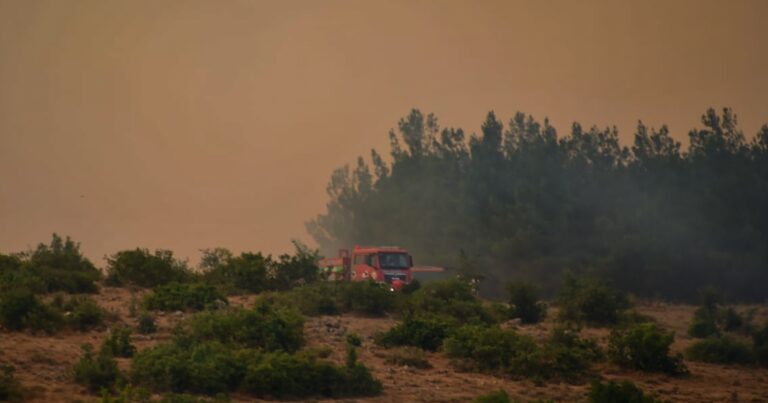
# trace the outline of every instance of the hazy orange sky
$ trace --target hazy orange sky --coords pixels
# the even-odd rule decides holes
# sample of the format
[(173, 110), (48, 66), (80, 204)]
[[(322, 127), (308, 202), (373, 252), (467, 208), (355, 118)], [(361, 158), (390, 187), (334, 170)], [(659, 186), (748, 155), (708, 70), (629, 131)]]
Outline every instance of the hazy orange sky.
[(749, 138), (768, 118), (768, 1), (206, 1), (0, 0), (0, 252), (19, 251), (48, 240), (54, 231), (81, 241), (84, 252), (102, 266), (102, 255), (133, 247), (169, 248), (197, 263), (199, 248), (223, 246), (236, 250), (289, 251), (291, 237), (309, 241), (303, 223), (324, 209), (326, 184), (332, 170), (375, 148), (387, 153), (387, 131), (413, 107), (437, 114), (442, 126), (458, 126), (473, 133), (491, 108), (506, 122), (518, 109), (539, 118), (548, 116), (563, 136), (575, 119), (585, 125), (617, 125), (627, 145), (638, 118), (655, 127), (667, 122), (675, 137), (683, 140), (707, 107), (733, 106)]

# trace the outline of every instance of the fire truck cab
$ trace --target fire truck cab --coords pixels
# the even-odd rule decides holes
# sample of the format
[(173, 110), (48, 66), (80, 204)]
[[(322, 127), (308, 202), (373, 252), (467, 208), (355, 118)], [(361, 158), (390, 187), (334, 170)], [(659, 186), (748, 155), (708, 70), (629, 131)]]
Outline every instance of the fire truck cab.
[(412, 281), (412, 273), (413, 261), (407, 250), (399, 247), (389, 246), (355, 246), (352, 250), (351, 256), (348, 249), (340, 249), (338, 257), (321, 259), (319, 263), (321, 270), (325, 270), (329, 280), (366, 281), (370, 280), (390, 285), (393, 290), (398, 290), (404, 285)]

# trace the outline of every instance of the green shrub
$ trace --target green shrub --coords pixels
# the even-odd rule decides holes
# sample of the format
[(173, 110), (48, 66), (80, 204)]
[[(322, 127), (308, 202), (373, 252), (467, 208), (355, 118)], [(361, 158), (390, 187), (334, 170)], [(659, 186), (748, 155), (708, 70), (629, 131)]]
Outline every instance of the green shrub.
[(6, 292), (13, 289), (20, 288), (27, 289), (34, 292), (41, 293), (46, 292), (46, 286), (43, 280), (38, 277), (27, 268), (23, 268), (25, 254), (17, 254), (5, 255), (0, 252), (0, 293)]
[(166, 343), (138, 352), (133, 359), (130, 376), (132, 382), (137, 385), (147, 387), (157, 392), (187, 392), (209, 394), (214, 394), (235, 389), (241, 382), (245, 373), (245, 364), (236, 354), (235, 350), (221, 343), (214, 341), (187, 345), (182, 345), (175, 343)]
[(240, 256), (236, 257), (229, 256), (225, 257), (203, 275), (206, 281), (220, 287), (229, 293), (258, 293), (269, 290), (268, 281), (268, 273), (270, 272), (271, 260), (271, 256), (265, 256), (260, 253), (243, 252)]
[(131, 285), (141, 287), (154, 287), (175, 282), (183, 282), (191, 280), (193, 276), (185, 262), (175, 259), (171, 250), (156, 250), (153, 255), (146, 249), (138, 248), (134, 250), (121, 251), (107, 258), (107, 273), (106, 284), (114, 286), (122, 286)]
[(101, 351), (105, 351), (115, 357), (132, 357), (136, 350), (135, 346), (131, 345), (130, 338), (131, 332), (130, 328), (122, 326), (116, 326), (111, 329), (110, 333), (103, 342), (101, 347)]
[(143, 312), (139, 315), (137, 327), (137, 332), (140, 334), (151, 334), (156, 332), (157, 330), (155, 319), (152, 315), (147, 312)]
[(688, 333), (691, 337), (704, 338), (718, 335), (720, 334), (716, 322), (715, 313), (699, 307), (694, 313), (694, 315), (688, 329)]
[(211, 400), (211, 399), (202, 398), (198, 396), (188, 394), (168, 393), (170, 394), (165, 394), (160, 397), (159, 403), (227, 403), (231, 401), (226, 395), (222, 394), (218, 395)]
[(368, 396), (380, 393), (382, 385), (373, 378), (367, 368), (357, 363), (342, 367), (318, 360), (311, 354), (289, 354), (281, 351), (266, 353), (254, 349), (237, 350), (215, 341), (184, 346), (174, 343), (163, 344), (136, 354), (131, 371), (131, 379), (135, 384), (148, 387), (155, 391), (165, 391), (213, 394), (236, 390), (241, 390), (260, 398), (301, 398), (314, 396), (325, 397)]
[(575, 330), (559, 327), (553, 330), (550, 336), (543, 344), (539, 356), (542, 362), (540, 376), (544, 378), (558, 377), (569, 380), (577, 380), (590, 373), (591, 364), (603, 359), (603, 354), (595, 340), (581, 338)]
[(754, 332), (753, 318), (756, 310), (751, 310), (745, 317), (738, 313), (734, 308), (723, 306), (722, 301), (722, 297), (712, 286), (699, 291), (700, 306), (695, 311), (687, 332), (691, 337), (702, 338), (706, 338), (720, 335), (724, 332), (738, 332), (745, 335), (749, 335)]
[(290, 305), (295, 307), (303, 314), (308, 316), (335, 315), (341, 313), (342, 308), (338, 296), (339, 292), (338, 289), (344, 285), (328, 282), (318, 282), (297, 287), (289, 292), (274, 294), (269, 294), (266, 298), (282, 305)]
[(21, 268), (24, 280), (34, 282), (42, 286), (40, 291), (45, 292), (63, 291), (70, 293), (95, 293), (99, 290), (95, 282), (101, 278), (101, 272), (86, 258), (82, 254), (80, 250), (80, 244), (73, 241), (68, 237), (64, 239), (54, 233), (50, 245), (40, 243), (35, 250), (30, 252), (23, 261)]
[(288, 290), (298, 285), (314, 282), (319, 279), (319, 268), (317, 265), (319, 258), (319, 251), (310, 249), (306, 246), (301, 244), (294, 240), (295, 253), (292, 255), (286, 254), (280, 255), (274, 265), (274, 276), (270, 276), (270, 289), (275, 290)]
[(643, 391), (629, 381), (623, 381), (619, 383), (612, 381), (605, 383), (594, 381), (590, 388), (588, 398), (588, 403), (661, 403), (662, 401), (651, 396), (645, 395)]
[(608, 355), (612, 362), (623, 367), (652, 372), (656, 371), (676, 375), (687, 373), (687, 369), (683, 363), (680, 355), (670, 357), (670, 347), (674, 339), (674, 332), (665, 332), (652, 323), (644, 323), (622, 330), (613, 330), (609, 338)]
[(517, 334), (514, 330), (503, 330), (497, 327), (485, 327), (468, 325), (460, 328), (444, 342), (444, 350), (449, 357), (457, 359), (454, 363), (462, 369), (484, 372), (501, 372), (520, 377), (527, 377), (536, 380), (556, 378), (575, 380), (587, 374), (592, 363), (601, 358), (601, 353), (595, 341), (580, 339), (576, 333), (562, 329), (556, 329), (551, 336), (540, 345), (536, 344), (531, 337)]
[(9, 289), (0, 295), (0, 326), (11, 331), (16, 331), (28, 328), (36, 331), (40, 330), (51, 333), (60, 328), (63, 323), (63, 318), (58, 310), (50, 306), (46, 305), (35, 295), (30, 290), (23, 288)]
[(186, 310), (202, 310), (207, 306), (215, 304), (226, 305), (226, 299), (214, 286), (204, 283), (171, 283), (159, 286), (146, 295), (143, 302), (144, 308), (151, 310), (171, 311)]
[(132, 317), (130, 318), (136, 317), (139, 309), (139, 302), (135, 295), (136, 294), (132, 294), (131, 297), (129, 304), (129, 310), (128, 317)]
[(22, 386), (14, 376), (14, 367), (4, 365), (0, 365), (0, 401), (9, 401), (14, 402), (23, 400)]
[(620, 320), (623, 314), (630, 306), (627, 296), (620, 291), (609, 287), (599, 280), (593, 280), (577, 277), (567, 272), (564, 285), (558, 298), (558, 303), (560, 310), (559, 315), (561, 320), (598, 326), (607, 326), (617, 324)]
[(474, 325), (466, 325), (459, 328), (448, 338), (444, 341), (443, 349), (448, 357), (456, 359), (455, 363), (463, 369), (483, 372), (494, 371), (508, 371), (517, 375), (533, 374), (539, 370), (531, 371), (529, 357), (538, 350), (532, 338), (520, 335), (512, 330), (503, 330), (497, 327), (486, 327)]
[(618, 325), (624, 327), (628, 327), (644, 323), (655, 323), (656, 321), (654, 318), (648, 315), (642, 314), (635, 310), (630, 310), (623, 314)]
[(417, 279), (411, 279), (413, 280), (409, 283), (404, 285), (400, 290), (401, 293), (406, 295), (411, 294), (413, 293), (421, 288), (421, 284), (419, 280)]
[(274, 294), (266, 297), (284, 304), (293, 305), (304, 314), (309, 316), (330, 315), (351, 312), (372, 316), (379, 316), (395, 310), (396, 294), (380, 284), (370, 281), (361, 282), (317, 282), (296, 287), (287, 293)]
[(337, 297), (343, 312), (354, 312), (374, 316), (381, 316), (388, 312), (393, 310), (395, 306), (395, 294), (381, 284), (370, 281), (364, 281), (360, 282), (353, 282), (339, 283), (337, 289), (338, 292)]
[(388, 351), (385, 361), (385, 363), (392, 365), (407, 366), (422, 369), (428, 369), (432, 367), (427, 358), (424, 350), (414, 347), (400, 347)]
[(6, 291), (0, 298), (0, 325), (9, 330), (15, 330), (30, 329), (34, 331), (42, 330), (48, 333), (53, 333), (64, 325), (83, 331), (102, 326), (107, 313), (92, 298), (85, 296), (74, 296), (66, 302), (60, 295), (56, 296), (50, 305), (46, 305), (37, 296), (27, 289), (18, 288)]
[(417, 317), (410, 316), (406, 316), (403, 321), (385, 332), (376, 336), (376, 343), (385, 347), (402, 346), (413, 346), (432, 351), (437, 350), (443, 343), (444, 339), (448, 337), (456, 326), (454, 320), (447, 318), (434, 315), (426, 315)]
[(241, 293), (245, 292), (256, 293), (267, 291), (273, 291), (288, 290), (299, 285), (317, 281), (319, 270), (317, 263), (319, 256), (317, 251), (312, 250), (294, 241), (296, 252), (292, 255), (284, 254), (275, 259), (269, 255), (265, 256), (260, 253), (245, 252), (235, 257), (228, 251), (219, 248), (205, 251), (202, 266), (208, 270), (204, 275), (205, 279), (230, 293)]
[(492, 324), (497, 322), (498, 320), (473, 293), (471, 284), (459, 279), (450, 279), (430, 283), (411, 294), (403, 297), (402, 310), (406, 315), (420, 315), (431, 314), (451, 317), (464, 323), (479, 324)]
[(747, 322), (736, 310), (731, 307), (728, 307), (721, 311), (719, 315), (719, 322), (721, 323), (724, 330), (729, 332), (736, 331), (743, 329), (745, 326), (749, 326)]
[(103, 388), (110, 389), (121, 375), (118, 369), (117, 364), (112, 355), (107, 351), (103, 350), (94, 356), (93, 349), (89, 343), (83, 346), (83, 355), (79, 361), (74, 365), (74, 376), (75, 382), (84, 386), (91, 392), (97, 392)]
[(151, 402), (151, 392), (145, 388), (132, 386), (125, 381), (125, 378), (121, 377), (115, 384), (112, 391), (102, 389), (100, 403), (147, 403)]
[(718, 337), (710, 337), (706, 339), (698, 341), (687, 348), (685, 352), (686, 358), (693, 361), (698, 361), (714, 363), (724, 363), (749, 364), (755, 362), (755, 357), (750, 346), (731, 337), (726, 335)]
[(357, 347), (360, 347), (362, 344), (362, 338), (356, 333), (348, 333), (347, 332), (346, 337), (347, 344)]
[(545, 318), (547, 310), (546, 304), (539, 301), (536, 287), (531, 284), (525, 283), (512, 283), (507, 286), (507, 290), (509, 298), (509, 303), (511, 307), (510, 312), (510, 317), (515, 318), (520, 318), (521, 322), (528, 324), (537, 323)]
[(72, 327), (81, 331), (85, 331), (102, 326), (107, 315), (107, 312), (99, 306), (95, 300), (89, 297), (81, 296), (75, 296), (62, 306), (66, 313), (66, 322)]
[(717, 323), (718, 317), (718, 313), (722, 299), (719, 293), (713, 287), (709, 287), (699, 291), (699, 298), (701, 302), (701, 306), (697, 308), (688, 329), (688, 333), (691, 337), (704, 338), (712, 336), (719, 335), (720, 333)]
[(753, 334), (753, 342), (756, 359), (759, 364), (763, 366), (768, 367), (768, 322), (762, 328)]
[(302, 355), (291, 355), (281, 352), (263, 354), (249, 363), (243, 386), (248, 393), (260, 398), (304, 398), (313, 396), (326, 397), (356, 397), (373, 396), (381, 393), (382, 388), (381, 383), (374, 378), (366, 367), (357, 363), (353, 365), (340, 367), (327, 362), (319, 361), (310, 356)]
[(198, 343), (204, 341), (217, 341), (226, 345), (254, 348), (260, 348), (268, 351), (281, 350), (290, 352), (298, 350), (304, 344), (303, 327), (304, 320), (299, 313), (290, 308), (280, 307), (264, 302), (259, 302), (249, 310), (238, 308), (226, 311), (206, 311), (195, 315), (183, 322), (176, 331), (177, 338), (186, 343)]
[(472, 399), (472, 403), (513, 403), (506, 391), (502, 390), (497, 390), (499, 391), (492, 392), (478, 397), (473, 400)]

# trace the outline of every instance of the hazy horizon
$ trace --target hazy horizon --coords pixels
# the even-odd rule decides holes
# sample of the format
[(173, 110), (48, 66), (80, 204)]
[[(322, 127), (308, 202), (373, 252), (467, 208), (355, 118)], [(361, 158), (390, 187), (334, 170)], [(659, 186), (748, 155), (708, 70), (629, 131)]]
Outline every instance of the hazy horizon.
[(506, 123), (517, 110), (550, 120), (563, 136), (575, 120), (586, 126), (618, 126), (623, 144), (628, 146), (638, 119), (653, 127), (668, 123), (672, 136), (684, 142), (707, 107), (732, 106), (748, 139), (768, 120), (768, 54), (763, 43), (768, 36), (768, 1), (537, 2), (313, 1), (266, 2), (148, 1), (0, 1), (0, 253), (17, 252), (50, 240), (51, 232), (71, 236), (98, 266), (103, 255), (137, 247), (166, 248), (196, 264), (199, 249), (219, 246), (277, 254), (291, 250), (291, 238), (311, 243), (303, 223), (325, 209), (325, 187), (332, 171), (375, 148), (388, 156), (388, 130), (413, 107), (436, 114), (441, 124), (476, 132), (489, 109)]

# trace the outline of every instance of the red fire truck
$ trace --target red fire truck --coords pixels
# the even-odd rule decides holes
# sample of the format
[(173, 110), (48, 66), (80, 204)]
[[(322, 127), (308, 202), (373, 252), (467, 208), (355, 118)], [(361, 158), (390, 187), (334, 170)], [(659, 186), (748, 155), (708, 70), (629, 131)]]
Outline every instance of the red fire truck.
[(412, 258), (406, 249), (394, 246), (354, 246), (351, 255), (349, 249), (340, 249), (337, 257), (321, 259), (318, 264), (322, 274), (330, 281), (366, 281), (370, 280), (380, 283), (389, 285), (393, 291), (399, 290), (404, 285), (412, 281), (414, 272), (442, 272), (443, 269), (435, 267), (414, 267)]

